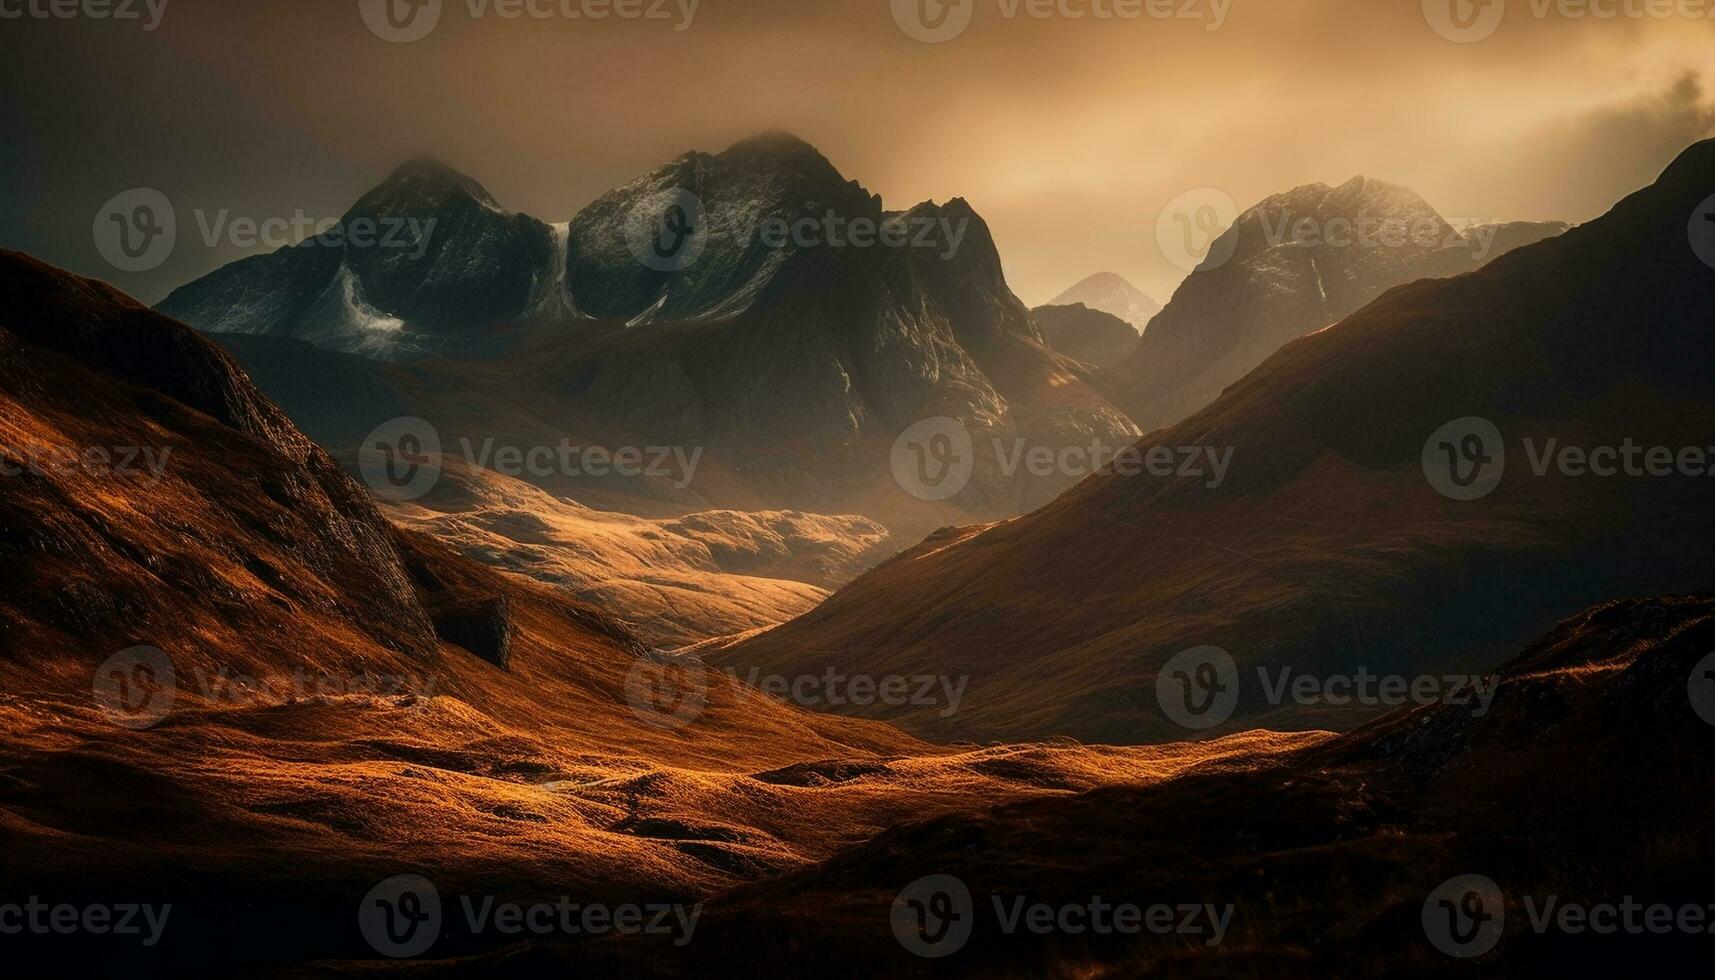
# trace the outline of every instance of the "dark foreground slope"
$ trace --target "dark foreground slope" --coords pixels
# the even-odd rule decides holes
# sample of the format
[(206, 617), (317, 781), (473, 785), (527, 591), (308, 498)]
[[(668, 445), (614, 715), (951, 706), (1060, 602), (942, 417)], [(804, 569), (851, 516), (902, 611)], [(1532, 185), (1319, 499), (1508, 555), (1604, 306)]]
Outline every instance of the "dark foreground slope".
[[(1168, 468), (1096, 475), (1036, 513), (997, 525), (947, 530), (847, 586), (809, 614), (712, 656), (720, 663), (771, 670), (934, 671), (971, 676), (969, 705), (952, 719), (906, 708), (878, 713), (923, 732), (984, 739), (1062, 733), (1098, 741), (1131, 742), (1184, 737), (1155, 694), (1164, 663), (1187, 648), (1219, 646), (1235, 660), (1241, 685), (1227, 727), (1350, 727), (1367, 708), (1280, 700), (1257, 683), (1258, 670), (1318, 678), (1367, 672), (1407, 676), (1488, 666), (1563, 616), (1608, 597), (1706, 590), (1715, 584), (1715, 479), (1707, 475), (1715, 413), (1715, 270), (1697, 258), (1686, 225), (1715, 187), (1715, 141), (1691, 146), (1657, 181), (1593, 222), (1503, 257), (1476, 273), (1397, 288), (1338, 324), (1289, 344), (1207, 409), (1137, 446), (1167, 453)], [(1604, 476), (1558, 462), (1558, 451), (1633, 447), (1632, 472)], [(1481, 472), (1501, 477), (1485, 497), (1456, 487), (1487, 456)], [(1184, 449), (1199, 450), (1193, 475), (1180, 475)], [(1655, 475), (1641, 469), (1649, 447), (1657, 453)], [(1206, 459), (1230, 453), (1224, 474)]]
[[(1117, 787), (904, 826), (781, 880), (746, 888), (712, 906), (696, 942), (683, 949), (525, 946), (466, 967), (507, 976), (573, 968), (581, 975), (716, 976), (740, 969), (823, 976), (1215, 977), (1542, 976), (1634, 973), (1706, 960), (1715, 936), (1707, 930), (1715, 900), (1715, 793), (1706, 775), (1715, 759), (1714, 601), (1704, 596), (1604, 603), (1562, 622), (1496, 673), (1495, 699), (1486, 707), (1440, 702), (1402, 712), (1259, 770), (1188, 773), (1149, 788)], [(1003, 928), (1000, 913), (1021, 899), (1056, 910), (1104, 902), (1108, 908), (1172, 906), (1161, 932)], [(1642, 908), (1694, 909), (1696, 926), (1663, 931), (1535, 928), (1532, 918), (1549, 902), (1581, 908), (1617, 907), (1590, 921), (1620, 923), (1618, 906), (1634, 903), (1633, 924), (1648, 923)], [(924, 940), (911, 899), (932, 908), (946, 875), (970, 895), (939, 908), (968, 917), (969, 935)], [(1453, 938), (1440, 897), (1493, 919), (1492, 932), (1469, 932), (1470, 946), (1438, 947)], [(1473, 907), (1457, 877), (1480, 874), (1496, 886)], [(1227, 915), (1219, 943), (1205, 912), (1186, 913), (1186, 905)]]

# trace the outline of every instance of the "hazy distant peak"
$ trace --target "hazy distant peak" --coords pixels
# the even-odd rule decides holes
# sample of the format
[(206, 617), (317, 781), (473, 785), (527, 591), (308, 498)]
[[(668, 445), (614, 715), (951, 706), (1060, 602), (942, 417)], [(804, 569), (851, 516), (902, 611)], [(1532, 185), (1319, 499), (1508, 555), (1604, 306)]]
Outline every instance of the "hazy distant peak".
[(1142, 331), (1152, 317), (1161, 310), (1159, 304), (1123, 277), (1115, 273), (1104, 271), (1088, 276), (1051, 300), (1049, 306), (1082, 305), (1123, 320), (1137, 331)]

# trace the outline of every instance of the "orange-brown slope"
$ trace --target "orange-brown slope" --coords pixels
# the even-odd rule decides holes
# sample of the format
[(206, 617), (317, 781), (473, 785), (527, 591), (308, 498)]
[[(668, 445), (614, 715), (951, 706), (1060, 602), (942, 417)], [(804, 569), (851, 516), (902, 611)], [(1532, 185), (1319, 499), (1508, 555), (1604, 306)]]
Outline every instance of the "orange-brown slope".
[(650, 645), (669, 648), (777, 624), (812, 608), (827, 595), (827, 588), (846, 582), (884, 555), (888, 531), (865, 518), (785, 512), (702, 511), (671, 519), (646, 518), (590, 508), (449, 454), (439, 457), (439, 477), (429, 493), (409, 501), (379, 501), (384, 514), (398, 525), (419, 531), (489, 565), (566, 589), (574, 596), (605, 607)]
[[(1097, 475), (1038, 512), (982, 530), (941, 534), (855, 581), (806, 616), (711, 655), (724, 664), (779, 671), (936, 672), (971, 677), (966, 706), (952, 719), (909, 708), (875, 712), (924, 734), (986, 738), (1066, 733), (1098, 741), (1139, 741), (1185, 736), (1160, 710), (1154, 680), (1166, 660), (1188, 648), (1215, 644), (1231, 653), (1245, 682), (1231, 727), (1352, 725), (1365, 709), (1270, 703), (1256, 669), (1320, 677), (1359, 670), (1407, 675), (1486, 663), (1559, 617), (1608, 596), (1708, 589), (1715, 581), (1710, 479), (1703, 476), (1535, 476), (1525, 438), (1539, 454), (1546, 445), (1704, 447), (1715, 427), (1715, 342), (1709, 298), (1715, 275), (1688, 246), (1686, 220), (1715, 188), (1715, 141), (1694, 145), (1653, 185), (1567, 235), (1519, 250), (1470, 275), (1401, 287), (1337, 325), (1291, 343), (1199, 415), (1150, 437), (1137, 448), (1166, 447), (1176, 475), (1186, 446), (1233, 454), (1221, 480), (1205, 456), (1196, 476)], [(1491, 496), (1462, 502), (1445, 498), (1427, 481), (1421, 460), (1425, 444), (1441, 425), (1470, 415), (1491, 419), (1505, 440), (1506, 474)]]
[[(977, 815), (954, 814), (898, 828), (804, 871), (744, 889), (711, 906), (694, 942), (682, 950), (632, 944), (542, 945), (462, 966), (485, 975), (525, 975), (570, 967), (591, 975), (723, 975), (738, 967), (832, 977), (923, 976), (1023, 977), (1527, 977), (1637, 972), (1639, 963), (1690, 962), (1708, 948), (1705, 916), (1715, 855), (1715, 792), (1705, 774), (1715, 761), (1714, 702), (1687, 697), (1715, 645), (1715, 600), (1702, 596), (1608, 602), (1567, 619), (1497, 672), (1494, 700), (1487, 704), (1441, 702), (1402, 711), (1304, 753), (1260, 759), (1252, 768), (1203, 768), (1151, 786), (1102, 788), (1070, 798), (1019, 802)], [(1462, 875), (1483, 875), (1495, 882), (1496, 935), (1474, 934), (1464, 957), (1435, 947), (1426, 923), (1442, 884)], [(917, 922), (898, 897), (928, 899), (929, 892), (905, 890), (928, 875), (952, 876), (968, 891), (967, 936), (922, 945), (938, 958), (919, 958), (896, 937)], [(1549, 903), (1580, 907), (1635, 905), (1628, 928), (1566, 928), (1556, 919), (1539, 931), (1531, 920)], [(1075, 928), (1005, 928), (1003, 911), (1019, 901), (1046, 906)], [(1114, 930), (1116, 907), (1173, 907), (1166, 932)], [(1646, 928), (1643, 910), (1653, 905), (1693, 925)], [(1225, 930), (1216, 938), (1203, 911), (1187, 917), (1187, 906), (1225, 910)], [(1094, 901), (1107, 905), (1105, 932), (1088, 915)]]
[[(113, 937), (30, 935), (7, 947), (132, 970), (216, 970), (375, 955), (352, 925), (361, 899), (379, 880), (405, 872), (429, 875), (448, 896), (688, 902), (825, 857), (905, 819), (1166, 776), (1192, 763), (1232, 755), (1234, 747), (1191, 746), (1145, 751), (1030, 745), (959, 752), (931, 747), (884, 725), (803, 711), (712, 672), (660, 662), (610, 616), (548, 587), (487, 568), (420, 534), (391, 528), (331, 459), (296, 432), (223, 355), (187, 330), (104, 287), (3, 252), (0, 273), (0, 437), (9, 474), (0, 480), (0, 840), (0, 893), (64, 902), (172, 902), (176, 916), (163, 944), (147, 948)], [(162, 467), (65, 465), (65, 452), (149, 446)], [(493, 934), (448, 940), (446, 954), (508, 941)]]

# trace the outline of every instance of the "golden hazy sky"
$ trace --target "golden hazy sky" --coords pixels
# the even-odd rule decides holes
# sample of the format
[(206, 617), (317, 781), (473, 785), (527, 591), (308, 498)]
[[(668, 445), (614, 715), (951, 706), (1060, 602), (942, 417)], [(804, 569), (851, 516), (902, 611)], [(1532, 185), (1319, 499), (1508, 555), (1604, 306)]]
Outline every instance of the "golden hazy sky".
[(1280, 189), (1361, 174), (1411, 186), (1449, 218), (1588, 218), (1650, 179), (1690, 141), (1715, 132), (1709, 76), (1715, 18), (1627, 16), (1655, 9), (1650, 0), (1595, 0), (1618, 17), (1571, 16), (1547, 0), (1490, 0), (1504, 15), (1485, 39), (1457, 44), (1431, 29), (1437, 1), (1479, 22), (1495, 8), (1442, 0), (1223, 0), (1218, 30), (1211, 0), (1150, 1), (1189, 18), (1120, 17), (1127, 0), (1059, 0), (1046, 6), (1086, 15), (1034, 17), (1026, 0), (966, 0), (945, 12), (970, 22), (953, 40), (925, 44), (903, 29), (889, 0), (699, 0), (687, 26), (684, 0), (667, 0), (668, 19), (565, 18), (558, 0), (534, 0), (545, 17), (472, 15), (473, 0), (445, 0), (434, 29), (418, 41), (391, 44), (366, 27), (357, 0), (169, 0), (156, 29), (115, 21), (0, 20), (7, 142), (0, 154), (3, 241), (157, 299), (169, 288), (244, 253), (191, 238), (160, 271), (131, 277), (105, 268), (89, 241), (89, 221), (106, 198), (133, 186), (161, 188), (181, 210), (334, 217), (408, 154), (431, 153), (477, 177), (505, 206), (560, 221), (598, 194), (689, 149), (715, 150), (762, 129), (786, 128), (815, 144), (843, 171), (900, 209), (925, 198), (966, 197), (993, 227), (1014, 290), (1034, 305), (1092, 271), (1118, 271), (1163, 301), (1182, 275), (1156, 248), (1154, 224), (1165, 203), (1189, 188), (1218, 187), (1243, 208)]

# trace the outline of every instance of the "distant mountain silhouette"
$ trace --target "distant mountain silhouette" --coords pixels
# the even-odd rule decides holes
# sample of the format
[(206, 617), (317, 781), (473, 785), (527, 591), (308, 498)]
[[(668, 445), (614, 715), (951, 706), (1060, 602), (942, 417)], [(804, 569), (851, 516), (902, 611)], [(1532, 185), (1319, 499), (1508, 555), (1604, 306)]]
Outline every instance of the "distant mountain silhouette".
[(1138, 345), (1138, 336), (1133, 327), (1118, 317), (1079, 303), (1070, 305), (1037, 307), (1032, 312), (1049, 346), (1057, 352), (1098, 367), (1109, 367), (1126, 357)]
[(1470, 271), (1513, 248), (1563, 232), (1567, 226), (1557, 223), (1516, 223), (1457, 230), (1411, 189), (1359, 176), (1335, 188), (1319, 182), (1276, 195), (1248, 210), (1209, 247), (1209, 258), (1180, 285), (1130, 356), (1113, 368), (1107, 391), (1145, 431), (1170, 425), (1202, 408), (1286, 343), (1350, 315), (1389, 288), (1424, 278), (1444, 277)]
[[(1715, 424), (1715, 341), (1707, 300), (1715, 275), (1687, 243), (1687, 219), (1715, 189), (1715, 140), (1688, 148), (1655, 182), (1589, 223), (1497, 259), (1476, 272), (1397, 288), (1332, 327), (1290, 342), (1203, 411), (1138, 443), (1143, 454), (1160, 446), (1178, 474), (1182, 447), (1202, 447), (1195, 476), (1103, 473), (1036, 512), (998, 525), (949, 529), (865, 575), (801, 618), (709, 656), (722, 663), (767, 669), (924, 670), (971, 676), (969, 708), (950, 718), (904, 708), (873, 713), (939, 736), (988, 738), (1065, 733), (1089, 740), (1126, 742), (1186, 737), (1153, 696), (1159, 672), (1176, 653), (1205, 645), (1225, 649), (1246, 679), (1226, 727), (1348, 727), (1373, 707), (1270, 699), (1256, 683), (1257, 670), (1313, 675), (1482, 669), (1550, 623), (1604, 597), (1715, 589), (1715, 515), (1707, 476), (1597, 476), (1543, 457), (1571, 448), (1663, 446), (1657, 453), (1704, 447)], [(1500, 476), (1486, 497), (1450, 500), (1430, 479), (1474, 481), (1482, 472)], [(1456, 421), (1480, 416), (1499, 430), (1493, 441)], [(1232, 454), (1220, 480), (1206, 450)]]
[(1081, 304), (1091, 309), (1107, 313), (1128, 323), (1138, 332), (1142, 332), (1149, 322), (1161, 309), (1160, 304), (1119, 275), (1111, 272), (1100, 272), (1085, 278), (1049, 301), (1048, 306), (1069, 306)]

